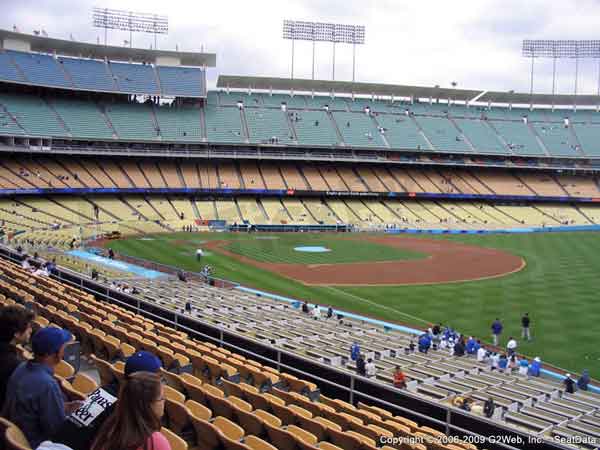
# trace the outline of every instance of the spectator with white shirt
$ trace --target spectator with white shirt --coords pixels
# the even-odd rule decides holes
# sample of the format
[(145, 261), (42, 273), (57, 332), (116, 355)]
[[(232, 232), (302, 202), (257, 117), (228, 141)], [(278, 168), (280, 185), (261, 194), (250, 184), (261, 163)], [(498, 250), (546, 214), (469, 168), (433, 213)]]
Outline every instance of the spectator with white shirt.
[(366, 376), (370, 378), (375, 376), (376, 374), (376, 367), (372, 359), (370, 358), (369, 358), (365, 367)]
[(312, 309), (311, 313), (313, 318), (316, 320), (320, 319), (321, 315), (319, 306), (317, 303), (313, 309)]
[(478, 362), (481, 362), (485, 361), (487, 352), (485, 348), (482, 346), (477, 350), (476, 357)]
[(512, 355), (517, 352), (516, 351), (517, 345), (517, 341), (512, 337), (510, 337), (506, 348), (507, 348), (507, 352), (510, 357)]

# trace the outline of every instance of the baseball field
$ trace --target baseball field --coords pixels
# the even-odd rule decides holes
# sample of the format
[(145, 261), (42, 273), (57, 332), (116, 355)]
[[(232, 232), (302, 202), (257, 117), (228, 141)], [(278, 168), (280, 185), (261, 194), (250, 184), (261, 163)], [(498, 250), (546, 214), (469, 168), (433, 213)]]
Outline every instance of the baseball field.
[[(497, 316), (505, 323), (502, 345), (513, 335), (519, 339), (519, 351), (531, 357), (540, 356), (544, 361), (573, 372), (588, 368), (593, 378), (597, 378), (600, 371), (600, 350), (598, 346), (598, 325), (600, 321), (600, 304), (597, 300), (600, 268), (600, 236), (593, 232), (496, 235), (412, 236), (370, 234), (312, 234), (178, 233), (112, 241), (108, 245), (116, 251), (197, 272), (206, 264), (211, 264), (215, 276), (264, 290), (370, 316), (420, 327), (436, 322), (449, 325), (466, 334), (490, 341), (490, 324)], [(520, 341), (520, 318), (526, 311), (531, 316), (533, 341)], [(195, 256), (197, 248), (202, 248), (206, 254), (199, 263)]]

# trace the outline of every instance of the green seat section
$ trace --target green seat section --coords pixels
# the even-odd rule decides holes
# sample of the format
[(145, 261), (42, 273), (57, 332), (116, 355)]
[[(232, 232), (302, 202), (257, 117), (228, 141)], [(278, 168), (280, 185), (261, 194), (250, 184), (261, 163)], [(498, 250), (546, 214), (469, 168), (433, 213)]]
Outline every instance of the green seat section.
[(212, 105), (208, 105), (205, 109), (205, 115), (208, 142), (242, 143), (245, 141), (242, 126), (240, 112), (237, 107), (217, 107)]
[(542, 141), (551, 156), (568, 157), (577, 157), (582, 155), (576, 149), (577, 144), (569, 129), (564, 126), (564, 124), (554, 123), (533, 123), (531, 126), (533, 127)]
[(303, 145), (326, 146), (336, 145), (339, 141), (330, 119), (325, 111), (296, 111), (291, 113), (290, 118), (296, 131), (299, 144)]
[(454, 119), (459, 128), (475, 147), (477, 152), (499, 154), (509, 154), (508, 149), (506, 149), (495, 132), (487, 124), (480, 120), (474, 119)]
[(328, 106), (330, 111), (335, 110), (344, 111), (348, 111), (348, 105), (344, 99), (337, 97), (333, 98), (329, 96), (316, 96), (312, 97), (308, 96), (307, 95), (306, 100), (308, 108), (313, 109), (321, 109), (325, 106)]
[(577, 136), (583, 152), (587, 155), (593, 157), (600, 157), (600, 124), (573, 124), (573, 128)]
[(68, 128), (74, 136), (82, 138), (101, 139), (113, 139), (113, 134), (101, 112), (95, 103), (87, 101), (79, 100), (53, 99), (51, 102), (54, 108), (62, 118)]
[(0, 102), (25, 130), (26, 134), (34, 136), (57, 137), (67, 137), (68, 133), (56, 117), (54, 113), (43, 100), (35, 96), (28, 96), (2, 93), (0, 96)]
[(161, 135), (163, 140), (184, 141), (192, 141), (197, 142), (202, 140), (201, 116), (199, 108), (185, 106), (179, 107), (160, 106), (155, 108), (156, 116), (160, 130)]
[(109, 117), (112, 124), (120, 139), (135, 140), (158, 140), (158, 134), (152, 118), (151, 106), (146, 104), (134, 103), (117, 103), (106, 105), (106, 113)]
[(533, 134), (526, 124), (521, 121), (489, 121), (496, 129), (504, 139), (508, 145), (511, 151), (518, 155), (525, 156), (545, 156), (545, 153), (536, 140)]
[(261, 96), (263, 104), (268, 107), (281, 107), (282, 104), (285, 103), (288, 109), (305, 109), (307, 106), (305, 96), (301, 95), (297, 95), (293, 96), (285, 94), (257, 94)]
[(353, 112), (336, 112), (332, 113), (335, 120), (342, 135), (346, 145), (361, 147), (386, 147), (383, 141), (375, 123), (372, 118), (365, 113)]
[(289, 144), (294, 140), (292, 132), (289, 127), (284, 111), (280, 109), (254, 108), (245, 108), (244, 111), (249, 132), (249, 139), (251, 143), (271, 143), (274, 137), (278, 143)]
[(419, 130), (410, 117), (403, 115), (378, 115), (377, 120), (379, 124), (384, 130), (385, 137), (392, 148), (401, 149), (413, 149), (428, 150), (429, 146), (427, 142), (423, 137)]
[(443, 151), (467, 153), (472, 153), (472, 151), (462, 137), (459, 132), (449, 119), (441, 117), (426, 117), (420, 116), (415, 119), (421, 126), (426, 136), (438, 151)]

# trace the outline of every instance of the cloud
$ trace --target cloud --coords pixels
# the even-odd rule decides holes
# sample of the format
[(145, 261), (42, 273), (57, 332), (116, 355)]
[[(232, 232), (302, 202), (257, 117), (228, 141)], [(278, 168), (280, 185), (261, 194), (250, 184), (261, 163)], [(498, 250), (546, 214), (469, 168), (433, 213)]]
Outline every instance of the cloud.
[[(103, 0), (102, 7), (168, 14), (170, 23), (169, 35), (158, 37), (159, 47), (192, 51), (204, 50), (217, 53), (217, 68), (208, 72), (212, 86), (218, 74), (289, 76), (291, 68), (291, 42), (282, 40), (281, 31), (283, 19), (311, 20), (366, 25), (366, 44), (356, 48), (356, 72), (358, 81), (422, 85), (448, 85), (456, 80), (460, 88), (529, 91), (530, 62), (521, 56), (522, 39), (597, 39), (597, 18), (600, 14), (600, 3), (593, 0), (575, 0), (568, 2), (552, 0), (491, 0), (441, 2), (437, 0), (402, 1), (396, 0), (289, 0), (285, 2), (273, 0), (227, 0), (195, 2), (184, 0)], [(43, 27), (51, 36), (69, 39), (71, 32), (77, 40), (93, 42), (104, 33), (91, 27), (91, 9), (98, 4), (95, 0), (3, 0), (3, 13), (0, 19), (0, 26), (9, 29), (16, 23), (25, 33)], [(298, 41), (295, 45), (295, 77), (311, 78), (313, 44)], [(319, 42), (315, 47), (316, 78), (332, 79), (332, 44)], [(352, 79), (352, 46), (338, 45), (336, 49), (336, 79)], [(552, 61), (535, 60), (535, 91), (550, 92), (552, 85)], [(596, 93), (598, 68), (596, 62), (582, 62), (580, 66), (580, 92)], [(558, 66), (557, 91), (573, 93), (573, 61), (561, 61)], [(153, 44), (153, 36), (137, 33), (133, 38), (135, 46), (146, 48)], [(109, 43), (120, 45), (130, 36), (127, 32), (109, 31)]]

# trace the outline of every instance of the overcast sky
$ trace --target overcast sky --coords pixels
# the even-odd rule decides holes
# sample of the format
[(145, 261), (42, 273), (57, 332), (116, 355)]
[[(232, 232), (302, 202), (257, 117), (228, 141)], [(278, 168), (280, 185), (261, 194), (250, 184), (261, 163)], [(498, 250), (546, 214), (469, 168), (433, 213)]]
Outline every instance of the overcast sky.
[[(1, 0), (0, 27), (10, 29), (15, 25), (24, 33), (44, 28), (49, 36), (93, 42), (103, 38), (103, 32), (91, 26), (91, 8), (96, 6), (166, 14), (169, 18), (169, 36), (159, 36), (159, 48), (199, 51), (203, 49), (217, 54), (217, 67), (208, 72), (211, 86), (219, 74), (278, 76), (290, 76), (291, 43), (282, 39), (282, 20), (289, 19), (366, 25), (366, 45), (357, 47), (357, 81), (446, 87), (456, 80), (458, 87), (475, 89), (529, 91), (530, 62), (521, 56), (522, 39), (600, 39), (600, 0), (420, 0), (414, 1), (392, 0), (158, 0)], [(596, 93), (598, 84), (598, 62), (581, 61), (578, 93)], [(295, 77), (311, 78), (312, 43), (296, 42)], [(329, 43), (317, 43), (316, 48), (316, 78), (332, 79), (332, 49)], [(337, 45), (336, 50), (336, 80), (352, 80), (352, 46)], [(552, 92), (552, 60), (537, 59), (535, 66), (535, 92)], [(557, 93), (573, 93), (575, 62), (566, 60), (557, 63)], [(120, 46), (130, 35), (126, 32), (111, 31), (108, 43)], [(153, 42), (151, 35), (136, 34), (133, 46), (148, 48)]]

